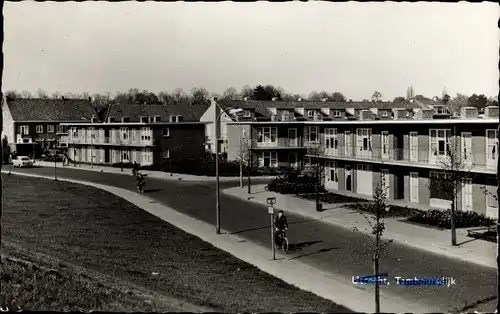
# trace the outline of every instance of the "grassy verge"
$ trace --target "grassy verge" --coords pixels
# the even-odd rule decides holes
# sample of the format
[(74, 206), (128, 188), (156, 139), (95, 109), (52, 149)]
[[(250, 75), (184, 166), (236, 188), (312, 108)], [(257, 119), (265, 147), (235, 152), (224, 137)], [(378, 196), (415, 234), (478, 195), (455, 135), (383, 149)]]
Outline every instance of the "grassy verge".
[(111, 194), (94, 188), (63, 182), (17, 176), (11, 177), (4, 176), (4, 204), (2, 241), (17, 243), (35, 254), (46, 254), (63, 261), (157, 293), (165, 297), (170, 297), (215, 311), (234, 312), (250, 312), (270, 311), (289, 312), (304, 311), (327, 312), (348, 312), (348, 310), (334, 303), (293, 287), (245, 263), (201, 240), (178, 229), (154, 216)]

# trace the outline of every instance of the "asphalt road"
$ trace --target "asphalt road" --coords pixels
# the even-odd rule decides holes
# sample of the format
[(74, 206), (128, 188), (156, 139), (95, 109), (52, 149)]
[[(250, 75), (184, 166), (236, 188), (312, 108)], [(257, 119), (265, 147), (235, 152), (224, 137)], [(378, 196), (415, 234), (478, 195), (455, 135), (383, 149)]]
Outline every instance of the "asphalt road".
[[(449, 287), (412, 287), (393, 284), (381, 287), (383, 293), (399, 296), (410, 302), (421, 304), (437, 312), (471, 311), (476, 310), (492, 312), (495, 308), (496, 296), (496, 273), (494, 269), (445, 257), (394, 243), (391, 243), (379, 264), (381, 272), (388, 272), (391, 279), (397, 276), (405, 278), (419, 277), (424, 278), (455, 277), (457, 285)], [(299, 260), (320, 269), (330, 272), (343, 281), (350, 282), (352, 277), (373, 274), (369, 246), (370, 240), (364, 235), (315, 220), (309, 220), (288, 213), (290, 252), (287, 258)], [(148, 177), (145, 189), (146, 195), (181, 212), (215, 225), (215, 182), (196, 182), (166, 181)], [(265, 206), (248, 202), (220, 193), (220, 200), (222, 229), (239, 235), (266, 248), (270, 246), (269, 217)], [(65, 177), (105, 184), (131, 190), (135, 190), (135, 181), (127, 170), (124, 175), (104, 173), (63, 168), (58, 170), (58, 177)], [(31, 168), (18, 171), (52, 176), (54, 172), (52, 168)], [(239, 184), (237, 183), (220, 182), (221, 189)], [(418, 312), (418, 309), (408, 308), (408, 312)]]

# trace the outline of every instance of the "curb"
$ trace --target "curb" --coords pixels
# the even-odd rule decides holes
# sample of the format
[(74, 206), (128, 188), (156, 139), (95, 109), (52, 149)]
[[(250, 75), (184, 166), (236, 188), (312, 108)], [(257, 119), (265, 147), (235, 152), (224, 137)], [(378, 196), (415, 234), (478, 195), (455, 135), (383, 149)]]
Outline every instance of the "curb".
[[(412, 242), (411, 237), (391, 232), (386, 230), (381, 238), (386, 241), (391, 240), (396, 243), (409, 247), (450, 258), (472, 263), (482, 266), (497, 269), (496, 261), (489, 262), (472, 258), (474, 257), (464, 256), (448, 251), (455, 248), (451, 247), (444, 248), (440, 246), (428, 246)], [(299, 212), (295, 212), (282, 208), (276, 208), (307, 219), (313, 219), (351, 231), (356, 227), (357, 232), (374, 237), (369, 230), (364, 227), (348, 226), (340, 222), (325, 219), (321, 217), (319, 218)], [(251, 202), (265, 206), (267, 205), (253, 198), (251, 199), (227, 192), (228, 188), (221, 191), (227, 195), (232, 196), (244, 201)]]
[[(144, 210), (158, 217), (168, 223), (209, 243), (241, 260), (258, 268), (264, 272), (300, 289), (307, 291), (357, 312), (373, 313), (373, 305), (371, 301), (374, 293), (369, 289), (360, 289), (352, 285), (350, 279), (336, 278), (333, 274), (315, 268), (305, 263), (293, 260), (279, 259), (281, 254), (277, 253), (277, 261), (261, 257), (269, 254), (269, 250), (240, 236), (228, 233), (224, 229), (222, 234), (218, 235), (214, 232), (214, 226), (179, 212), (164, 205), (154, 202), (148, 197), (123, 189), (91, 182), (65, 178), (61, 178), (57, 180), (95, 187), (106, 191), (126, 200)], [(384, 312), (404, 313), (411, 309), (415, 312), (433, 312), (424, 305), (409, 302), (397, 296), (387, 295), (384, 291), (380, 291), (383, 302)], [(11, 173), (15, 175), (53, 180), (51, 176), (15, 172)], [(364, 304), (361, 300), (371, 300)], [(168, 220), (161, 217), (170, 216)], [(146, 204), (149, 209), (145, 209)], [(133, 198), (130, 194), (134, 194)]]

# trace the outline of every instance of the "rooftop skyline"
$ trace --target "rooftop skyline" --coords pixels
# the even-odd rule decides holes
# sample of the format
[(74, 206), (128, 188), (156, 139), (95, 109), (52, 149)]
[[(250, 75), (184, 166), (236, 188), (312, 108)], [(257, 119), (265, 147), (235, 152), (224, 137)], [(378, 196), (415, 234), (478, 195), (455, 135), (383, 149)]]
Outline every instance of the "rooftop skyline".
[(375, 90), (381, 92), (384, 101), (405, 95), (407, 86), (413, 85), (416, 94), (439, 97), (444, 87), (451, 96), (457, 93), (498, 96), (499, 8), (493, 3), (331, 3), (324, 2), (259, 3), (180, 3), (130, 2), (112, 3), (102, 2), (68, 3), (6, 2), (4, 6), (5, 28), (4, 48), (5, 62), (3, 77), (4, 91), (11, 90), (36, 92), (40, 88), (48, 92), (99, 93), (125, 91), (131, 88), (146, 89), (155, 93), (181, 88), (188, 92), (191, 87), (202, 87), (213, 93), (221, 93), (231, 85), (238, 90), (244, 85), (270, 84), (284, 88), (288, 93), (307, 95), (312, 91), (340, 92), (352, 100), (369, 99)]

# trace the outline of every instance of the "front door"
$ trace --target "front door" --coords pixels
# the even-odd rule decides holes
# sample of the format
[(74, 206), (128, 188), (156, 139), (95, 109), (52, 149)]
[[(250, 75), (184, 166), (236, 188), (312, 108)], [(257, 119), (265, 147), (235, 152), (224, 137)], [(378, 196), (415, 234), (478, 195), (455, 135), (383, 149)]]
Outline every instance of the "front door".
[(418, 177), (418, 173), (414, 172), (413, 172), (411, 173), (410, 174), (410, 202), (418, 203), (419, 201), (419, 190), (418, 183), (419, 179)]
[(292, 169), (296, 169), (298, 168), (297, 157), (297, 153), (289, 153), (288, 156), (289, 167), (294, 168)]
[(469, 177), (468, 179), (464, 179), (464, 181), (462, 187), (462, 210), (465, 211), (471, 211), (472, 209), (472, 181)]
[(348, 157), (352, 156), (352, 135), (350, 131), (345, 131), (344, 136), (344, 142), (345, 152), (345, 156)]
[(288, 135), (289, 143), (290, 147), (296, 147), (298, 146), (297, 129), (295, 128), (289, 128), (288, 131)]
[(336, 162), (331, 161), (327, 161), (326, 163), (325, 172), (325, 177), (326, 179), (325, 186), (327, 189), (336, 190), (338, 189), (338, 178), (337, 167)]
[(345, 183), (346, 189), (347, 191), (351, 191), (352, 193), (352, 168), (350, 166), (346, 166), (345, 171), (346, 185)]
[(359, 164), (357, 168), (356, 176), (357, 182), (357, 193), (365, 195), (372, 196), (373, 192), (373, 179), (372, 175), (371, 166), (367, 165), (363, 165)]
[(387, 131), (383, 131), (381, 132), (382, 140), (382, 149), (381, 156), (383, 160), (388, 160), (389, 158), (389, 134)]
[(495, 168), (497, 164), (498, 153), (498, 149), (497, 134), (498, 130), (492, 130), (487, 130), (486, 138), (487, 160), (486, 159), (487, 167)]
[(410, 138), (409, 142), (410, 150), (410, 155), (409, 157), (410, 161), (418, 162), (418, 133), (416, 132), (410, 132)]
[(463, 161), (466, 166), (471, 166), (472, 164), (472, 157), (471, 153), (472, 143), (472, 136), (470, 132), (462, 132), (461, 135), (461, 156)]
[(109, 163), (110, 161), (110, 151), (107, 147), (104, 152), (104, 161), (105, 163)]

